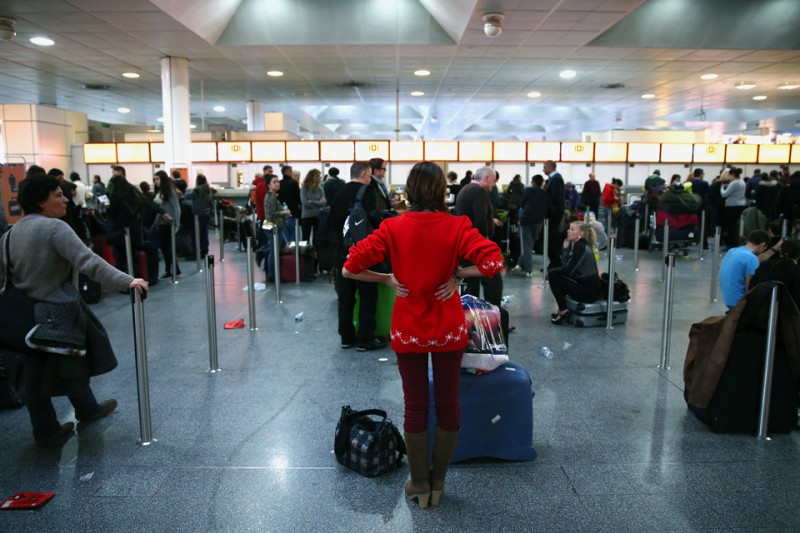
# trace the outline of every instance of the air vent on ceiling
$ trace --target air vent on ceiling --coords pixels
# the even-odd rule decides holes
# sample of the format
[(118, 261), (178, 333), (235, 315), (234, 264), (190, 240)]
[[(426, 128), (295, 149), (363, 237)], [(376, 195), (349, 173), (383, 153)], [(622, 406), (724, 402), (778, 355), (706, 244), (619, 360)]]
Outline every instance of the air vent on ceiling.
[(88, 90), (109, 90), (110, 86), (109, 85), (101, 84), (85, 84), (84, 87)]
[(601, 88), (606, 89), (618, 89), (623, 88), (626, 86), (624, 84), (620, 83), (612, 83), (608, 84), (605, 84), (601, 85)]
[(366, 87), (369, 85), (368, 83), (360, 82), (353, 80), (350, 81), (339, 85), (341, 86), (339, 87), (353, 88), (357, 89)]

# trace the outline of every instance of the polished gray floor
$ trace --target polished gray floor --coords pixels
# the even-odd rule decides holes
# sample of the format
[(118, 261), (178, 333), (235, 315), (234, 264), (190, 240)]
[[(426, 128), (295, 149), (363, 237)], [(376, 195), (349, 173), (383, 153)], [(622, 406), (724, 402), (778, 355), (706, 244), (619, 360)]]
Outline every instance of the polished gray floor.
[[(221, 329), (224, 321), (248, 317), (244, 259), (230, 243), (216, 277), (220, 374), (208, 374), (205, 280), (185, 261), (179, 285), (161, 282), (146, 301), (152, 423), (157, 442), (145, 447), (138, 445), (139, 425), (130, 304), (125, 296), (109, 294), (95, 307), (112, 336), (121, 365), (113, 372), (92, 381), (98, 398), (118, 397), (121, 407), (110, 417), (83, 428), (59, 450), (34, 447), (26, 411), (0, 411), (0, 497), (19, 491), (55, 491), (58, 495), (40, 511), (0, 512), (0, 531), (202, 531), (478, 531), (607, 531), (800, 530), (800, 439), (797, 432), (762, 442), (749, 435), (715, 435), (689, 414), (682, 397), (682, 366), (690, 323), (723, 311), (723, 303), (709, 303), (711, 259), (678, 258), (670, 370), (659, 370), (663, 292), (659, 254), (641, 253), (641, 271), (632, 271), (633, 250), (621, 250), (618, 270), (633, 290), (628, 323), (612, 330), (559, 327), (548, 323), (555, 302), (537, 280), (507, 275), (504, 288), (512, 318), (511, 359), (529, 369), (535, 390), (533, 441), (539, 455), (535, 462), (475, 462), (453, 466), (441, 508), (422, 510), (401, 496), (408, 468), (371, 480), (337, 466), (332, 453), (334, 429), (341, 405), (384, 408), (402, 428), (402, 394), (394, 356), (389, 350), (365, 353), (340, 349), (336, 332), (335, 294), (327, 279), (282, 287), (283, 304), (276, 304), (273, 287), (256, 294), (258, 331)], [(67, 400), (54, 400), (63, 421), (74, 418)], [(543, 345), (556, 352), (552, 361), (538, 354)]]

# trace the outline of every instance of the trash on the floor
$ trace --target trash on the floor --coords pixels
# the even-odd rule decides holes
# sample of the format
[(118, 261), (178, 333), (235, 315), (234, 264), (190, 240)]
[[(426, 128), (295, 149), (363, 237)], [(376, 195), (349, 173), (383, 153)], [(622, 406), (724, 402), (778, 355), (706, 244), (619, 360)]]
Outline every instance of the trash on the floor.
[[(266, 289), (266, 285), (265, 283), (255, 282), (253, 286), (255, 291), (265, 291)], [(248, 287), (246, 286), (242, 288), (242, 291), (248, 292)]]
[(90, 472), (80, 477), (80, 481), (88, 481), (92, 479), (94, 472)]
[(303, 321), (304, 317), (304, 312), (301, 312), (294, 316), (294, 318), (295, 322), (299, 322)]
[(41, 506), (52, 498), (56, 494), (53, 492), (18, 492), (9, 497), (0, 505), (0, 509), (4, 510), (25, 509), (33, 509)]
[(513, 295), (506, 295), (501, 298), (501, 304), (507, 304), (509, 301), (513, 299)]
[(553, 359), (555, 354), (554, 353), (551, 349), (546, 346), (543, 346), (540, 351), (540, 354), (544, 357), (548, 359)]
[(244, 319), (240, 319), (232, 321), (226, 322), (225, 321), (224, 328), (225, 329), (235, 329), (244, 328), (245, 324)]

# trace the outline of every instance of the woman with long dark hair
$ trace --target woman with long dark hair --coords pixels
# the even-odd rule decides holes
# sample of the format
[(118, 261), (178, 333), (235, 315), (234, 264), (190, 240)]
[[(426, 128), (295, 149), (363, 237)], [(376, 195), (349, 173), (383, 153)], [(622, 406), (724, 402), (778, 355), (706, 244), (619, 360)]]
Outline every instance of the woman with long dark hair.
[(208, 183), (206, 176), (202, 174), (198, 174), (195, 181), (195, 188), (186, 196), (192, 202), (192, 213), (198, 217), (199, 227), (201, 257), (205, 257), (208, 253), (209, 247), (208, 231), (212, 207), (212, 191)]
[[(172, 266), (173, 262), (172, 251), (173, 228), (175, 233), (179, 229), (177, 224), (180, 219), (181, 211), (179, 194), (172, 180), (165, 171), (160, 170), (155, 173), (153, 180), (157, 193), (155, 199), (155, 203), (163, 208), (171, 217), (176, 222), (174, 226), (172, 222), (161, 217), (156, 218), (156, 227), (158, 234), (159, 246), (165, 261), (165, 272), (160, 279), (172, 278)], [(176, 277), (181, 275), (180, 267), (176, 260)]]
[[(467, 337), (464, 312), (456, 288), (461, 277), (496, 276), (505, 267), (499, 246), (480, 235), (468, 217), (451, 215), (446, 205), (447, 185), (442, 169), (433, 162), (420, 162), (411, 169), (406, 186), (410, 209), (401, 216), (384, 220), (374, 232), (351, 248), (342, 270), (342, 276), (363, 281), (383, 283), (396, 290), (398, 298), (394, 305), (391, 328), (391, 348), (396, 352), (403, 388), (405, 407), (404, 428), (411, 478), (405, 485), (405, 495), (418, 501), (420, 506), (437, 505), (444, 489), (445, 476), (457, 443), (460, 426), (459, 395), (459, 372)], [(431, 453), (432, 469), (428, 468), (428, 413), (429, 399), (428, 362), (429, 352), (432, 363), (437, 425)], [(391, 258), (393, 274), (376, 273), (367, 268)], [(458, 268), (460, 259), (470, 260), (473, 266)]]

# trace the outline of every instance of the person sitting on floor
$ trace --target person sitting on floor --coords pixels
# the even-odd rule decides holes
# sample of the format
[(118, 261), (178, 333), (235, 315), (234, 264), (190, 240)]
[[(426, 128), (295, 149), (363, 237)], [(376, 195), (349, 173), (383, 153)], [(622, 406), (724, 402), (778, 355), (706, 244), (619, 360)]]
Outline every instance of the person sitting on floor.
[(567, 320), (571, 312), (565, 303), (568, 296), (580, 302), (591, 303), (601, 298), (601, 285), (594, 253), (595, 233), (587, 223), (575, 221), (571, 223), (567, 232), (567, 236), (563, 243), (563, 266), (549, 269), (547, 277), (549, 281), (549, 285), (558, 305), (558, 312), (551, 314), (551, 323), (560, 324)]

